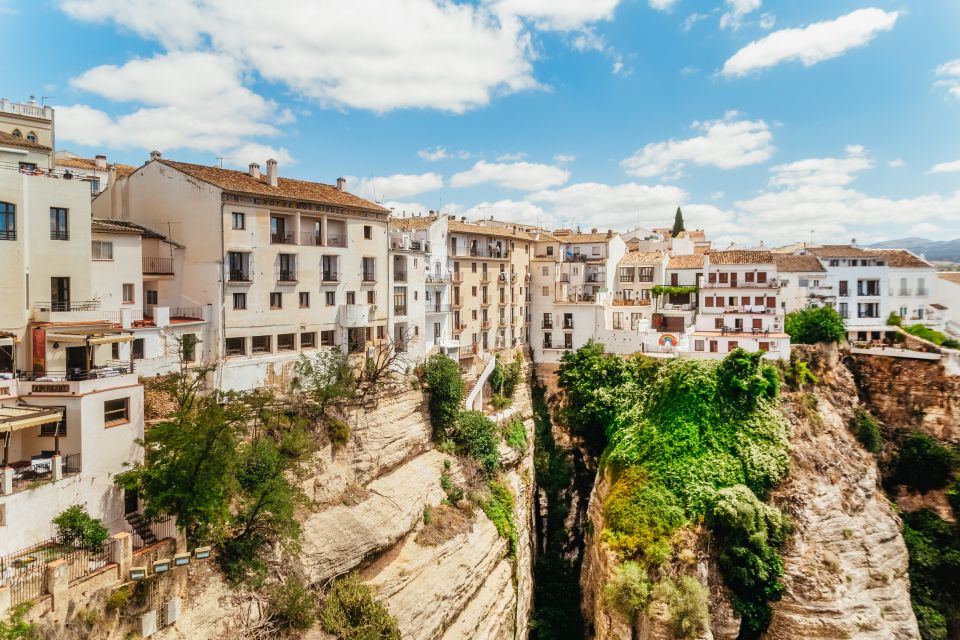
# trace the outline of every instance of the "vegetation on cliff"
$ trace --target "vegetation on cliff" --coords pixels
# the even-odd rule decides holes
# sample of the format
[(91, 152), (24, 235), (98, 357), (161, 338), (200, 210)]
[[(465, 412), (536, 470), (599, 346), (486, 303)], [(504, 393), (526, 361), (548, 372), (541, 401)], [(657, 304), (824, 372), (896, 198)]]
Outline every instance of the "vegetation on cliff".
[(628, 360), (604, 353), (602, 346), (591, 343), (564, 358), (557, 375), (567, 400), (563, 413), (574, 431), (585, 438), (595, 438), (591, 448), (599, 448), (614, 482), (604, 508), (606, 526), (599, 536), (625, 560), (635, 562), (646, 570), (653, 584), (664, 579), (662, 567), (673, 556), (677, 530), (704, 520), (711, 528), (718, 548), (718, 560), (737, 612), (742, 616), (741, 638), (757, 637), (768, 625), (771, 613), (768, 602), (781, 596), (783, 567), (778, 552), (789, 530), (789, 522), (776, 508), (761, 502), (769, 490), (782, 480), (788, 469), (788, 426), (775, 407), (780, 384), (776, 370), (762, 361), (762, 355), (736, 350), (721, 362), (685, 360), (663, 361), (639, 357)]
[(811, 344), (844, 342), (846, 331), (843, 320), (837, 311), (830, 307), (823, 307), (800, 310), (786, 315), (784, 324), (785, 330), (790, 336), (792, 344)]

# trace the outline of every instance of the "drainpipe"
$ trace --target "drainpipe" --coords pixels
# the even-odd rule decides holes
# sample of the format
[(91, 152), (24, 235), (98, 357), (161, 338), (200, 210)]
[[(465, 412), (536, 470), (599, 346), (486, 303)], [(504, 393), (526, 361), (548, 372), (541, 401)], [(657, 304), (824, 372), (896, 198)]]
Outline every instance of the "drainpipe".
[[(221, 298), (220, 311), (221, 318), (220, 333), (216, 340), (217, 350), (223, 348), (225, 344), (225, 310), (226, 306), (224, 277), (223, 270), (225, 255), (224, 226), (225, 204), (222, 199), (223, 193), (221, 191), (221, 207), (220, 224), (221, 228), (220, 237), (220, 246), (221, 244), (220, 259), (216, 262), (219, 266), (219, 297)], [(222, 367), (215, 368), (216, 386), (217, 389), (222, 388)]]

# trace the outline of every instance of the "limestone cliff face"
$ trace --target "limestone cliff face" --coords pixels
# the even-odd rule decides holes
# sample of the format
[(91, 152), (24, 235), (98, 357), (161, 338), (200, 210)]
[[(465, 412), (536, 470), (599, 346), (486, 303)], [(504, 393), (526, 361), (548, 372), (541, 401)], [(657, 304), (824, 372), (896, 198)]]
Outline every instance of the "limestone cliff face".
[[(503, 447), (504, 471), (501, 479), (516, 495), (515, 521), (519, 535), (515, 558), (509, 555), (509, 541), (500, 537), (491, 521), (477, 508), (466, 530), (435, 547), (418, 544), (416, 535), (422, 528), (425, 505), (437, 506), (446, 496), (439, 482), (448, 456), (434, 449), (424, 394), (407, 386), (399, 386), (382, 395), (376, 406), (355, 409), (349, 417), (350, 443), (336, 450), (328, 447), (315, 455), (316, 470), (303, 487), (316, 506), (303, 520), (304, 534), (301, 551), (294, 560), (313, 583), (321, 585), (338, 576), (356, 570), (396, 618), (403, 637), (419, 640), (462, 639), (519, 640), (526, 637), (532, 598), (533, 427), (528, 387), (518, 387), (514, 407), (525, 420), (530, 446), (524, 454)], [(166, 640), (174, 638), (242, 638), (259, 622), (262, 608), (257, 596), (230, 591), (214, 573), (207, 575), (186, 603), (180, 622), (154, 636)], [(454, 459), (449, 474), (459, 483), (462, 472)], [(323, 639), (330, 637), (314, 628), (305, 637)]]
[[(790, 475), (772, 496), (772, 501), (794, 519), (794, 534), (784, 550), (786, 592), (782, 600), (774, 605), (773, 620), (765, 637), (771, 640), (819, 639), (830, 640), (919, 639), (919, 635), (909, 596), (908, 555), (902, 538), (900, 520), (879, 486), (876, 460), (852, 438), (846, 425), (858, 401), (853, 376), (839, 361), (836, 353), (818, 353), (820, 384), (807, 390), (817, 403), (814, 410), (804, 392), (786, 393), (782, 409), (792, 424)], [(594, 534), (588, 538), (581, 577), (584, 615), (596, 640), (659, 640), (673, 637), (663, 622), (663, 612), (656, 608), (636, 621), (637, 635), (632, 635), (631, 623), (604, 603), (601, 590), (616, 566), (615, 558), (598, 539), (603, 526), (602, 506), (611, 485), (608, 475), (600, 473), (591, 496), (589, 518)], [(710, 589), (711, 628), (705, 639), (736, 640), (740, 624), (723, 589), (722, 579), (709, 557), (709, 533), (699, 530), (696, 541), (684, 541), (697, 551), (695, 575)]]

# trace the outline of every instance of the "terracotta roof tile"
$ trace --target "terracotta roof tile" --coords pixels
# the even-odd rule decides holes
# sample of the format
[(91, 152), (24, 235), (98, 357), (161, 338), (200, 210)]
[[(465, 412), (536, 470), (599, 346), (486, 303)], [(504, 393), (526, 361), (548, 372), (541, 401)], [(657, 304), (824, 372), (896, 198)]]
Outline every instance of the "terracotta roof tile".
[(422, 216), (400, 217), (391, 216), (389, 220), (389, 225), (392, 229), (414, 231), (427, 229), (432, 224), (437, 221), (438, 216)]
[(849, 258), (876, 257), (874, 254), (861, 248), (848, 245), (825, 245), (821, 246), (808, 246), (806, 250), (822, 258)]
[(620, 261), (621, 265), (639, 264), (646, 265), (656, 265), (662, 263), (665, 253), (658, 251), (652, 252), (629, 252), (623, 255)]
[(674, 255), (670, 257), (667, 269), (702, 269), (704, 265), (704, 254), (694, 254), (692, 255)]
[(63, 157), (55, 159), (55, 164), (58, 166), (96, 171), (108, 172), (110, 166), (115, 167), (118, 175), (122, 177), (132, 174), (138, 168), (131, 165), (116, 163), (109, 165), (105, 168), (97, 168), (95, 159), (75, 157)]
[(774, 253), (773, 260), (776, 265), (779, 272), (809, 273), (826, 273), (826, 269), (815, 255), (798, 255)]
[(606, 243), (613, 239), (617, 234), (609, 235), (605, 232), (601, 233), (578, 233), (560, 234), (555, 231), (554, 235), (557, 241), (570, 244), (601, 243)]
[(158, 162), (227, 191), (266, 197), (284, 198), (347, 207), (386, 214), (389, 210), (377, 204), (344, 191), (340, 191), (334, 186), (322, 183), (278, 177), (278, 187), (271, 186), (265, 177), (258, 179), (245, 172), (162, 159)]
[(951, 283), (960, 285), (960, 272), (941, 272), (937, 274), (939, 278)]
[(711, 264), (720, 265), (768, 264), (773, 262), (773, 256), (771, 252), (766, 250), (729, 250), (725, 251), (716, 251), (708, 253)]
[(163, 235), (145, 227), (132, 222), (121, 220), (97, 218), (91, 218), (91, 231), (95, 233), (105, 233), (128, 234), (141, 235), (146, 238), (158, 239), (182, 248), (183, 245), (168, 239)]
[(889, 266), (897, 268), (933, 268), (932, 265), (907, 250), (899, 249), (870, 249), (869, 252), (875, 254), (885, 257)]
[(451, 219), (449, 222), (449, 233), (461, 233), (495, 237), (507, 237), (527, 241), (531, 241), (532, 237), (525, 232), (521, 231), (514, 232), (511, 228), (496, 226), (485, 226)]
[(51, 151), (50, 147), (26, 140), (25, 138), (20, 137), (4, 132), (0, 132), (0, 145), (5, 146), (12, 146), (36, 150)]

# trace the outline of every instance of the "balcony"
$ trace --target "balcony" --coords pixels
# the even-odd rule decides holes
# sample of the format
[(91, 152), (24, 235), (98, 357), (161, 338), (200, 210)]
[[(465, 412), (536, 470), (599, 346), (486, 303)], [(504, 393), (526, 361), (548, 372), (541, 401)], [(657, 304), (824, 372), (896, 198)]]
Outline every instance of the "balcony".
[(407, 305), (394, 305), (394, 316), (407, 316)]
[(297, 278), (296, 271), (291, 269), (279, 269), (277, 275), (277, 283), (297, 283)]
[(505, 317), (501, 317), (498, 321), (498, 327), (500, 328), (504, 328), (508, 325), (507, 320)]
[(503, 249), (494, 249), (488, 248), (474, 247), (469, 249), (469, 257), (475, 257), (497, 259), (509, 259), (511, 251)]
[(171, 257), (160, 258), (162, 257), (142, 257), (142, 271), (143, 275), (174, 275), (174, 259)]
[(450, 284), (452, 281), (452, 274), (448, 272), (449, 273), (433, 275), (428, 274), (425, 280), (426, 284)]
[(481, 274), (480, 281), (481, 284), (488, 284), (492, 281), (491, 280), (489, 272), (485, 272)]
[(50, 240), (69, 241), (69, 234), (68, 230), (62, 229), (51, 229), (50, 234)]
[(340, 305), (338, 313), (338, 323), (342, 326), (348, 328), (362, 328), (370, 325), (373, 315), (377, 309), (376, 305), (364, 304), (348, 304), (344, 305)]
[(572, 319), (565, 319), (562, 324), (562, 329), (565, 330), (573, 330), (574, 328), (574, 323)]
[(39, 485), (78, 475), (81, 470), (79, 453), (75, 454), (57, 455), (49, 457), (35, 456), (30, 460), (14, 461), (9, 461), (8, 466), (13, 469), (12, 480), (12, 493), (35, 488)]
[(461, 272), (455, 270), (452, 274), (452, 283), (454, 284), (458, 284), (462, 283), (462, 277)]
[[(42, 386), (35, 383), (44, 383), (53, 382), (57, 383), (94, 380), (115, 377), (133, 373), (133, 364), (127, 361), (112, 361), (87, 369), (32, 371), (21, 372), (18, 377), (21, 381), (34, 383), (32, 393), (43, 392)], [(21, 385), (20, 393), (27, 396), (32, 390), (26, 389)]]
[(280, 244), (291, 245), (295, 244), (294, 237), (292, 233), (272, 233), (270, 236), (270, 240), (271, 244)]
[(345, 248), (347, 245), (347, 236), (344, 234), (332, 234), (328, 233), (327, 238), (327, 242), (326, 246), (331, 247)]
[(100, 300), (90, 301), (66, 301), (38, 302), (34, 303), (33, 319), (38, 322), (68, 322), (105, 320), (104, 312), (100, 311)]
[(490, 306), (490, 302), (488, 298), (483, 298), (481, 301), (481, 307), (488, 307)]
[(481, 330), (484, 331), (489, 330), (491, 327), (491, 322), (488, 320), (486, 320), (481, 322)]
[(407, 282), (407, 271), (395, 271), (394, 278), (395, 282)]
[(451, 305), (428, 305), (426, 312), (428, 314), (443, 314), (451, 312)]
[(229, 272), (228, 281), (232, 283), (248, 283), (252, 281), (252, 279), (249, 271), (243, 270), (230, 270)]
[[(364, 271), (362, 274), (362, 282), (368, 283), (372, 283), (376, 281), (376, 276), (375, 272), (371, 271)], [(404, 282), (406, 278), (404, 273)]]
[(460, 359), (468, 359), (474, 357), (478, 352), (478, 345), (474, 344), (466, 347), (460, 347), (458, 351), (458, 355)]
[(322, 282), (327, 283), (334, 283), (339, 282), (339, 276), (338, 272), (334, 271), (322, 271)]
[(541, 325), (542, 329), (551, 330), (554, 328), (554, 324), (552, 320), (544, 320)]
[(503, 307), (505, 307), (509, 305), (509, 303), (508, 301), (504, 299), (500, 299), (498, 305), (498, 306)]
[(454, 309), (461, 309), (462, 307), (462, 300), (458, 299), (453, 299), (455, 300), (451, 303), (451, 307)]
[(780, 288), (778, 281), (758, 282), (741, 282), (739, 281), (735, 283), (727, 282), (709, 282), (701, 286), (704, 289), (764, 289), (771, 290)]
[(424, 243), (420, 241), (410, 241), (406, 243), (395, 240), (391, 242), (391, 250), (395, 251), (416, 252), (430, 252), (430, 243), (428, 242)]
[(300, 246), (323, 246), (322, 237), (314, 231), (300, 232)]

